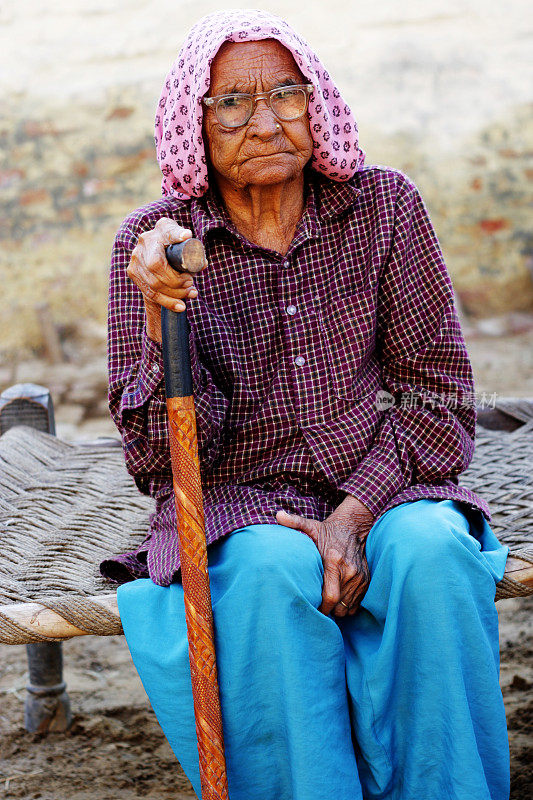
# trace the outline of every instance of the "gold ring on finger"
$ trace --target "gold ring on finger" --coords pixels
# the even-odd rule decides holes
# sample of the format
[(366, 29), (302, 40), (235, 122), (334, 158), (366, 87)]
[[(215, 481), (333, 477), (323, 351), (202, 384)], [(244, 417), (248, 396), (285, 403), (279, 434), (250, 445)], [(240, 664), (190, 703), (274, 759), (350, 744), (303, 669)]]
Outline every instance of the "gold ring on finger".
[(341, 600), (338, 602), (348, 610), (350, 610), (350, 607), (342, 600)]

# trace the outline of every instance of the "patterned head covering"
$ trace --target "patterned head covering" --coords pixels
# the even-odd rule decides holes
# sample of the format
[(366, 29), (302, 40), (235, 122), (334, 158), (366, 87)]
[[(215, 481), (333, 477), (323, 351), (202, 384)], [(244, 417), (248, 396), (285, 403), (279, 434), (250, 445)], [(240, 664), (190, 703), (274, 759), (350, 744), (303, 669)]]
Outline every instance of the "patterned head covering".
[(208, 91), (210, 83), (210, 66), (221, 45), (226, 41), (238, 42), (275, 39), (290, 51), (302, 73), (315, 87), (309, 103), (310, 131), (315, 145), (310, 167), (337, 181), (347, 181), (364, 163), (365, 154), (358, 146), (358, 127), (350, 109), (343, 101), (338, 90), (320, 60), (305, 41), (282, 19), (260, 10), (226, 10), (207, 15), (198, 21), (191, 30), (167, 76), (158, 105), (155, 121), (155, 140), (158, 160), (163, 176), (161, 193), (179, 198), (200, 197), (208, 189), (208, 171), (202, 132), (203, 108), (201, 99)]

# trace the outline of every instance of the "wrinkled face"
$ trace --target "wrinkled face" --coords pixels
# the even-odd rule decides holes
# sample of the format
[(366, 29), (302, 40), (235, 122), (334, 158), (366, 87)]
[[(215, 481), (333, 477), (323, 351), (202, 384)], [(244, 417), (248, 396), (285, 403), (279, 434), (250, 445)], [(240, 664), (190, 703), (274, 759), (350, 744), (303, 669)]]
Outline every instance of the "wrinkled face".
[[(207, 152), (212, 166), (219, 177), (238, 188), (254, 185), (278, 184), (296, 178), (314, 152), (307, 113), (298, 119), (287, 122), (276, 118), (265, 100), (259, 100), (248, 123), (241, 128), (229, 129), (219, 125), (213, 107), (204, 109), (204, 134)], [(236, 92), (255, 94), (292, 83), (299, 84), (306, 83), (290, 52), (275, 40), (270, 39), (262, 41), (236, 43), (227, 42), (221, 47), (212, 63), (209, 95), (213, 96)]]

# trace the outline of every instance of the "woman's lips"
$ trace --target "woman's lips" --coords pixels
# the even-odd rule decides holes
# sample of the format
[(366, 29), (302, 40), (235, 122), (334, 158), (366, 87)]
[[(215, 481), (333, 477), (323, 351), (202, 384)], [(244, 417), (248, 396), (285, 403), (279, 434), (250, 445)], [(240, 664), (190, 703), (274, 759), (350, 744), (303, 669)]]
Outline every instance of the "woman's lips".
[(276, 151), (272, 153), (262, 153), (246, 156), (244, 160), (249, 160), (259, 158), (265, 158), (292, 154), (288, 151)]

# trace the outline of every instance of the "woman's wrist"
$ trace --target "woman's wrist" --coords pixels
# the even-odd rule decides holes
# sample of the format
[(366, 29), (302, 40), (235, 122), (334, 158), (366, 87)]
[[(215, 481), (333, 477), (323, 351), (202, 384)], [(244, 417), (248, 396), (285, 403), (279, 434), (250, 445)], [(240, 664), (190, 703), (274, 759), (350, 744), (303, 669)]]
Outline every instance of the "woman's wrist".
[(350, 494), (346, 494), (345, 498), (340, 505), (353, 513), (360, 514), (365, 517), (373, 519), (373, 515), (369, 508), (366, 506), (357, 498)]
[(162, 343), (161, 320), (161, 306), (144, 298), (146, 318), (146, 328), (147, 336), (152, 340), (158, 343)]
[(372, 513), (362, 502), (352, 495), (348, 494), (334, 512), (335, 515), (345, 519), (347, 529), (352, 529), (361, 541), (365, 540), (374, 522), (374, 517)]

